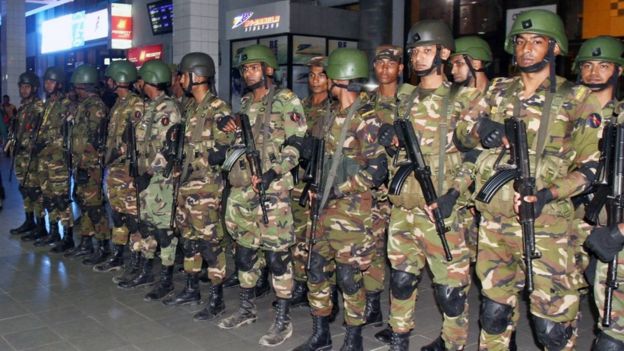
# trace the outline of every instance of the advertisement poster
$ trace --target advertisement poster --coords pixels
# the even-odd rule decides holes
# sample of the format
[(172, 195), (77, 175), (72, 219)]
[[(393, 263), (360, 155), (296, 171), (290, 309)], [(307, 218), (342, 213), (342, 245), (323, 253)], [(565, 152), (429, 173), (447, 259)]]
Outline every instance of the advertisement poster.
[(238, 56), (240, 52), (241, 49), (248, 46), (253, 45), (258, 43), (257, 39), (252, 39), (250, 40), (236, 41), (231, 43), (231, 67), (237, 69), (238, 61)]
[(301, 36), (293, 36), (293, 64), (299, 64), (306, 65), (311, 58), (317, 56), (322, 56), (326, 55), (326, 42), (325, 38), (321, 37)]
[(273, 50), (277, 60), (278, 65), (283, 65), (287, 64), (288, 58), (288, 40), (287, 36), (279, 36), (273, 37), (263, 38), (259, 39), (259, 43), (268, 47)]
[(293, 66), (293, 80), (292, 89), (295, 93), (298, 96), (302, 99), (309, 95), (308, 86), (308, 76), (309, 68), (306, 66)]
[(132, 4), (127, 4), (111, 3), (111, 49), (127, 49), (132, 47), (133, 32), (132, 11)]
[(163, 44), (156, 44), (154, 45), (150, 45), (139, 47), (129, 49), (127, 53), (128, 62), (129, 61), (135, 64), (138, 68), (142, 66), (145, 62), (155, 59), (161, 59), (163, 52)]
[(335, 40), (332, 39), (328, 40), (328, 56), (332, 51), (337, 48), (357, 48), (357, 41), (339, 40)]

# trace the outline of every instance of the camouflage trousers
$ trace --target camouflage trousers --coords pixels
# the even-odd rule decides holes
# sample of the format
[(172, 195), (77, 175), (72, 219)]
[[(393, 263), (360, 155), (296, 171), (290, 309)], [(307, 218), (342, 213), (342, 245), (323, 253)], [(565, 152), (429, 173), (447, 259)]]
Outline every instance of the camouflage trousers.
[(316, 241), (311, 253), (311, 268), (308, 274), (308, 297), (313, 316), (329, 316), (333, 307), (331, 298), (332, 276), (335, 276), (342, 291), (343, 296), (345, 316), (344, 320), (347, 325), (356, 326), (364, 324), (365, 303), (366, 299), (363, 280), (363, 273), (370, 268), (372, 257), (376, 249), (376, 243), (372, 230), (372, 197), (371, 192), (352, 195), (336, 200), (329, 200), (319, 219)]
[(99, 166), (95, 166), (87, 169), (78, 169), (74, 172), (76, 201), (82, 214), (78, 220), (74, 219), (79, 232), (81, 236), (93, 237), (97, 240), (109, 240), (111, 235), (108, 223), (108, 216), (104, 206), (104, 196), (102, 186), (102, 173)]
[(460, 227), (460, 231), (462, 231), (467, 245), (470, 251), (470, 259), (472, 263), (476, 262), (478, 242), (478, 237), (479, 219), (480, 215), (474, 207), (462, 207), (456, 211), (461, 224)]
[(112, 242), (116, 245), (127, 245), (130, 234), (137, 233), (138, 231), (136, 190), (134, 186), (134, 181), (128, 172), (128, 166), (123, 163), (116, 163), (107, 168), (107, 172), (105, 176), (105, 180), (108, 203), (110, 204), (113, 215)]
[(51, 152), (45, 152), (49, 149), (44, 149), (41, 156), (38, 170), (42, 182), (41, 187), (43, 200), (43, 204), (48, 213), (51, 224), (60, 220), (63, 226), (73, 226), (73, 219), (71, 213), (69, 172), (61, 149), (51, 150)]
[[(575, 259), (576, 249), (576, 240), (573, 235), (569, 235), (572, 219), (544, 213), (535, 221), (535, 246), (542, 256), (533, 260), (533, 271), (534, 289), (529, 298), (531, 315), (570, 326), (574, 329), (574, 335), (567, 341), (566, 350), (574, 349), (576, 337), (576, 321), (579, 316), (579, 295), (578, 288), (584, 284)], [(488, 298), (500, 304), (511, 306), (517, 314), (519, 299), (525, 284), (525, 268), (523, 260), (523, 244), (520, 224), (515, 217), (495, 217), (483, 212), (479, 230), (479, 245), (476, 272), (482, 284), (482, 293)], [(480, 335), (480, 350), (507, 350), (510, 338), (519, 317), (515, 316), (503, 334), (493, 335), (482, 329)]]
[(597, 261), (595, 281), (593, 285), (595, 302), (599, 313), (598, 328), (608, 335), (616, 339), (624, 342), (624, 252), (620, 252), (618, 256), (617, 279), (619, 286), (613, 293), (611, 320), (611, 325), (607, 327), (602, 326), (602, 321), (604, 317), (605, 292), (608, 264), (601, 261)]
[(28, 155), (23, 155), (19, 154), (15, 161), (15, 174), (20, 186), (20, 192), (22, 196), (24, 208), (25, 212), (33, 212), (35, 215), (43, 213), (43, 207), (41, 193), (41, 180), (39, 179), (38, 168), (39, 158), (33, 158), (29, 163), (29, 159)]
[[(460, 228), (463, 218), (459, 218), (456, 211), (444, 221), (451, 230), (445, 234), (453, 258), (451, 262), (447, 262), (442, 244), (434, 225), (423, 210), (419, 208), (408, 209), (398, 206), (393, 206), (391, 213), (388, 235), (388, 256), (393, 270), (407, 272), (419, 277), (427, 264), (433, 275), (433, 283), (436, 285), (459, 289), (462, 296), (467, 296), (471, 281), (469, 272), (470, 264), (470, 252)], [(467, 341), (468, 333), (468, 321), (469, 307), (466, 299), (463, 304), (463, 308), (459, 307), (459, 315), (453, 316), (443, 313), (442, 336), (448, 350), (458, 350), (463, 348)], [(400, 294), (391, 293), (390, 315), (389, 323), (393, 331), (401, 333), (409, 331), (415, 327), (414, 317), (415, 305), (418, 294), (417, 287), (407, 299), (399, 299)], [(445, 301), (438, 301), (440, 305)]]
[(200, 273), (202, 266), (202, 260), (206, 261), (208, 268), (208, 276), (213, 284), (220, 284), (226, 276), (226, 261), (225, 252), (222, 243), (224, 236), (220, 212), (221, 195), (224, 187), (220, 184), (215, 184), (208, 179), (190, 181), (180, 187), (178, 199), (178, 209), (176, 213), (176, 226), (179, 230), (183, 241), (184, 267), (186, 273)]
[(293, 217), (291, 211), (289, 190), (283, 187), (283, 182), (279, 180), (273, 182), (266, 193), (266, 207), (268, 219), (268, 225), (263, 222), (259, 198), (251, 186), (232, 188), (229, 195), (225, 215), (226, 228), (237, 244), (236, 257), (240, 286), (245, 289), (255, 287), (257, 281), (266, 262), (263, 258), (262, 251), (270, 255), (271, 252), (276, 253), (281, 263), (276, 265), (269, 264), (272, 275), (272, 283), (277, 297), (288, 299), (292, 296), (293, 276), (290, 248), (294, 243)]
[(307, 262), (307, 244), (306, 229), (310, 214), (310, 209), (299, 205), (300, 192), (296, 193), (293, 189), (291, 196), (291, 205), (295, 236), (295, 244), (291, 249), (293, 262), (294, 280), (301, 282), (306, 282), (307, 280), (306, 266)]
[(376, 249), (369, 268), (363, 272), (363, 281), (366, 292), (380, 292), (384, 290), (387, 254), (386, 243), (386, 232), (388, 225), (391, 212), (391, 204), (387, 199), (384, 201), (373, 201), (372, 214), (372, 232), (374, 237)]

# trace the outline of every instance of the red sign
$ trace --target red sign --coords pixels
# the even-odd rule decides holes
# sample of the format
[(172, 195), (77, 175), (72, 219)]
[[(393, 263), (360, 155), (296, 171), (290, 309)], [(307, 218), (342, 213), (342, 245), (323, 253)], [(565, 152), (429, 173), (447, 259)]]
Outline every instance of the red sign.
[(127, 55), (128, 61), (132, 62), (138, 67), (142, 66), (146, 62), (155, 59), (161, 59), (163, 51), (163, 44), (156, 44), (154, 45), (149, 45), (141, 47), (134, 48), (128, 49)]
[(131, 40), (133, 35), (132, 32), (132, 18), (118, 17), (114, 16), (116, 17), (112, 17), (112, 39), (124, 39)]
[(116, 49), (129, 49), (132, 45), (133, 30), (132, 11), (132, 5), (128, 4), (123, 4), (113, 3), (111, 6), (111, 48)]

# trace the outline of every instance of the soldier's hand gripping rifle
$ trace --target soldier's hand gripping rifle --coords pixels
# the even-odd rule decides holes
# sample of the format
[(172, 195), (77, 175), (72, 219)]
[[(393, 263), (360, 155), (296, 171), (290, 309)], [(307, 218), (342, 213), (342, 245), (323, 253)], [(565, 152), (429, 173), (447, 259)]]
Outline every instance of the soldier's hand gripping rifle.
[(131, 118), (129, 116), (126, 121), (126, 131), (125, 129), (126, 137), (126, 162), (128, 162), (128, 171), (129, 175), (133, 178), (133, 185), (135, 189), (135, 199), (137, 210), (137, 223), (141, 224), (140, 223), (141, 219), (139, 190), (137, 182), (137, 178), (139, 177), (138, 162), (137, 146), (136, 141), (136, 133), (134, 124)]
[[(394, 121), (394, 128), (401, 145), (404, 147), (409, 161), (401, 166), (392, 180), (389, 190), (389, 195), (399, 195), (408, 176), (413, 173), (421, 188), (426, 204), (430, 205), (436, 201), (438, 197), (431, 178), (431, 171), (424, 159), (417, 136), (410, 121), (403, 119), (398, 119)], [(445, 234), (449, 229), (445, 226), (443, 215), (438, 207), (431, 212), (433, 212), (435, 227), (442, 244), (447, 262), (453, 260)]]
[(181, 122), (171, 127), (167, 134), (167, 139), (163, 153), (168, 162), (163, 174), (167, 179), (171, 174), (175, 169), (174, 176), (175, 174), (173, 196), (173, 202), (170, 220), (170, 228), (174, 229), (178, 202), (178, 197), (180, 186), (184, 161), (185, 126), (185, 122)]
[(601, 152), (595, 180), (591, 186), (594, 194), (590, 203), (586, 208), (586, 212), (584, 218), (586, 222), (592, 225), (597, 225), (599, 221), (599, 214), (606, 205), (608, 198), (612, 191), (611, 184), (612, 186), (613, 168), (614, 157), (616, 150), (616, 138), (618, 129), (616, 124), (610, 123), (604, 127), (602, 137), (599, 143), (599, 148)]
[[(325, 143), (324, 139), (319, 139), (315, 138), (312, 159), (308, 166), (311, 173), (300, 200), (304, 198), (308, 199), (308, 191), (313, 193), (310, 216), (311, 224), (307, 247), (308, 255), (307, 260), (306, 269), (310, 271), (311, 265), (312, 249), (316, 242), (318, 227), (318, 223), (320, 218), (321, 206), (321, 198), (324, 191), (322, 184), (324, 176), (324, 165)], [(310, 173), (306, 170), (306, 176)]]
[[(251, 175), (261, 179), (263, 173), (261, 159), (259, 151), (256, 148), (252, 129), (249, 118), (246, 114), (239, 114), (240, 125), (242, 133), (243, 142), (245, 146), (245, 153), (250, 169)], [(269, 223), (266, 205), (266, 190), (262, 184), (262, 181), (258, 185), (259, 206), (261, 207), (263, 223), (267, 224)], [(262, 140), (266, 143), (269, 140)]]

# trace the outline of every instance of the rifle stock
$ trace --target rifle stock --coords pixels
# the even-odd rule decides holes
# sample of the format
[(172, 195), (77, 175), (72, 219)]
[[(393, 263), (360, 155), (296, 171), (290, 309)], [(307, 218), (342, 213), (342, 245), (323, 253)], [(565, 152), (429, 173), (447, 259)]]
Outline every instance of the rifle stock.
[(312, 206), (310, 215), (311, 217), (311, 221), (310, 236), (308, 240), (308, 254), (306, 268), (309, 271), (311, 264), (312, 250), (316, 242), (318, 227), (318, 222), (320, 218), (321, 206), (321, 194), (323, 194), (324, 166), (325, 144), (324, 139), (315, 139), (314, 162), (312, 170), (313, 172), (313, 177), (307, 185), (309, 186), (309, 190), (315, 194), (313, 198)]

